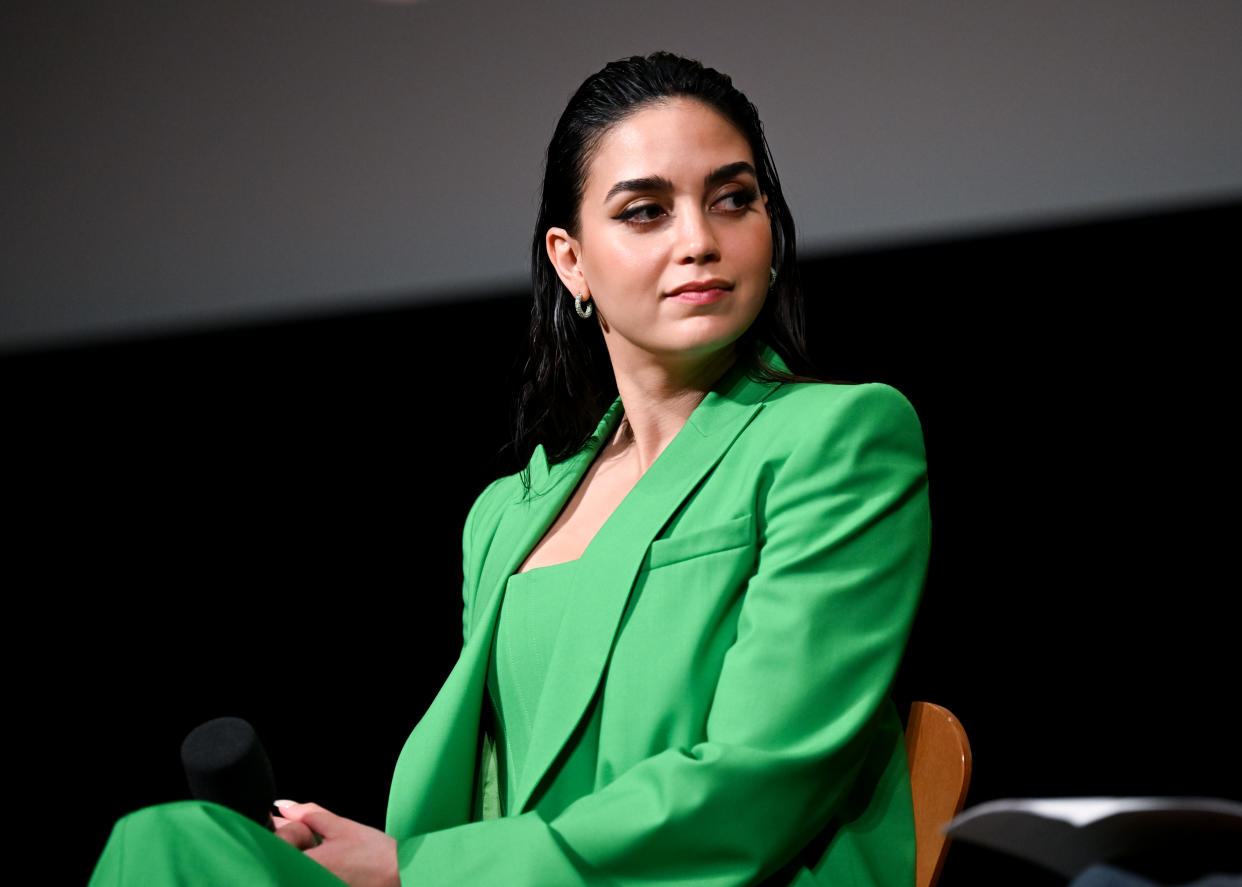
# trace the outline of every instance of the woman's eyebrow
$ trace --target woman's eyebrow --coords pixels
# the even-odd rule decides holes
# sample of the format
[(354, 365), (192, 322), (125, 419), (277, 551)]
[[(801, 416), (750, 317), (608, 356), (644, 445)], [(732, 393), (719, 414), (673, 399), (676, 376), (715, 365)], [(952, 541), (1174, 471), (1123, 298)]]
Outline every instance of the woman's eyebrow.
[[(603, 202), (609, 201), (619, 193), (635, 191), (673, 191), (673, 184), (669, 179), (657, 175), (618, 181), (610, 188)], [(746, 161), (738, 161), (722, 166), (705, 176), (704, 182), (707, 187), (735, 177), (741, 174), (749, 174), (757, 178), (756, 172), (752, 164)]]
[(671, 181), (661, 176), (650, 176), (639, 178), (623, 180), (613, 185), (605, 197), (605, 203), (619, 193), (630, 191), (670, 191), (674, 188)]
[(705, 178), (705, 185), (710, 186), (729, 179), (734, 178), (741, 174), (749, 174), (757, 179), (757, 174), (752, 164), (745, 161), (737, 161), (725, 165), (708, 174)]

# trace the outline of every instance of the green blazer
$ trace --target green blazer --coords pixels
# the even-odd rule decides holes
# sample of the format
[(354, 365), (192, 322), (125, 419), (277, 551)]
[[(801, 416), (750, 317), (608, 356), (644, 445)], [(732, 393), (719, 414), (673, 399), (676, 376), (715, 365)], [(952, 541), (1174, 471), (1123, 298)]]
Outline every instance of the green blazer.
[[(586, 450), (550, 467), (541, 448), (531, 457), (529, 494), (516, 475), (496, 481), (474, 503), (464, 530), (464, 645), (459, 661), (401, 752), (391, 789), (386, 830), (398, 840), (403, 883), (548, 887), (554, 885), (912, 884), (914, 841), (901, 728), (887, 694), (904, 646), (925, 574), (929, 537), (925, 460), (918, 419), (902, 395), (884, 385), (785, 384), (753, 381), (736, 368), (717, 384), (590, 544), (600, 567), (591, 587), (575, 597), (551, 655), (549, 677), (523, 772), (506, 817), (478, 822), (488, 660), (506, 582), (554, 520), (620, 414), (619, 402), (608, 411)], [(534, 807), (539, 788), (561, 764), (576, 727), (599, 706), (597, 773), (578, 799), (547, 819)]]

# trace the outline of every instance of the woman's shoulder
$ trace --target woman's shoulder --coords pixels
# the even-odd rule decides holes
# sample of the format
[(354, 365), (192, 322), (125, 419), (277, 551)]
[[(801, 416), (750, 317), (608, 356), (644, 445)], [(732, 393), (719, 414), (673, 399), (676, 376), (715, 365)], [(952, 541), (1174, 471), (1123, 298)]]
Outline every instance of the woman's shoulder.
[(777, 479), (781, 482), (854, 477), (885, 478), (884, 483), (896, 482), (894, 476), (908, 477), (926, 472), (926, 457), (921, 427), (914, 409), (904, 395), (886, 383), (848, 384), (807, 382), (768, 383), (753, 414), (729, 446), (723, 465), (738, 477), (750, 475), (762, 481)]
[(525, 486), (522, 479), (522, 472), (501, 477), (489, 483), (476, 498), (467, 516), (466, 527), (467, 533), (498, 522), (505, 509), (515, 501), (522, 498), (525, 492)]
[[(734, 462), (740, 472), (753, 470), (760, 483), (796, 490), (799, 496), (818, 496), (827, 488), (864, 491), (863, 496), (884, 496), (894, 489), (916, 489), (926, 483), (926, 455), (921, 426), (914, 408), (903, 394), (887, 384), (785, 383), (771, 393), (752, 424), (737, 441)], [(784, 508), (784, 500), (770, 498), (777, 508)]]
[(547, 483), (550, 470), (544, 446), (539, 444), (522, 470), (503, 476), (491, 481), (474, 500), (466, 520), (466, 534), (482, 533), (498, 524), (508, 509), (520, 504), (531, 504), (547, 491)]
[(898, 389), (883, 383), (865, 383), (855, 384), (820, 382), (796, 382), (779, 385), (765, 401), (766, 421), (803, 433), (818, 429), (828, 432), (864, 432), (889, 431), (921, 434), (919, 419), (910, 401)]

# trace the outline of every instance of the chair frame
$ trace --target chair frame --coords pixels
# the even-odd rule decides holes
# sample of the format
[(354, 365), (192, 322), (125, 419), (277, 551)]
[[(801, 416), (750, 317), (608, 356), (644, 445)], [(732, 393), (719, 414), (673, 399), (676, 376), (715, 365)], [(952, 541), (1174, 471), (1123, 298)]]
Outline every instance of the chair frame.
[(972, 758), (969, 741), (961, 723), (948, 709), (930, 702), (915, 701), (911, 706), (905, 734), (907, 759), (910, 773), (916, 840), (916, 887), (934, 887), (942, 871), (950, 840), (943, 832), (943, 827), (962, 809), (971, 778)]

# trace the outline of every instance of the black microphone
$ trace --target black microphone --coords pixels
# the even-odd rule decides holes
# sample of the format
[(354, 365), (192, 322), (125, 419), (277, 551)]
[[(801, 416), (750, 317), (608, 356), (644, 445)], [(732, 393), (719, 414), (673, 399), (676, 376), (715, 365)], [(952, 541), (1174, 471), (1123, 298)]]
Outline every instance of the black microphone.
[(181, 745), (181, 758), (192, 796), (197, 799), (215, 802), (230, 808), (269, 829), (273, 828), (270, 810), (276, 795), (273, 772), (267, 756), (252, 726), (245, 720), (233, 717), (221, 717), (206, 722), (191, 730)]

